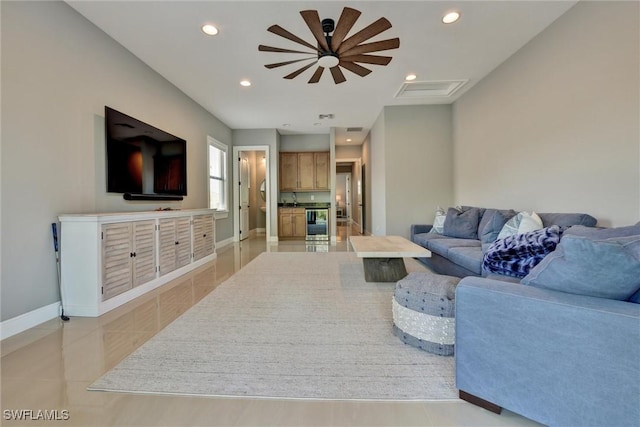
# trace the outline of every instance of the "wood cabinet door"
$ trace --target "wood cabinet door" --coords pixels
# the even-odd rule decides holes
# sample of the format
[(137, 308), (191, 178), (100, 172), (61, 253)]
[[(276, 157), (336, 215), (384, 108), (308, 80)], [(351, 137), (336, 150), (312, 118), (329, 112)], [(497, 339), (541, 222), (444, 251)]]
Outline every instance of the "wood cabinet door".
[(176, 260), (176, 268), (178, 268), (189, 264), (191, 260), (191, 218), (189, 217), (176, 218), (176, 254), (175, 252)]
[(282, 190), (289, 190), (293, 191), (297, 190), (298, 184), (298, 157), (297, 153), (280, 152), (280, 163), (279, 170), (280, 174), (279, 181), (279, 188)]
[(278, 235), (284, 237), (289, 237), (293, 236), (293, 227), (291, 211), (290, 209), (279, 209), (278, 218), (278, 225), (279, 223), (278, 231)]
[(160, 219), (159, 222), (159, 271), (161, 276), (172, 271), (177, 268), (176, 263), (176, 244), (177, 240), (176, 235), (176, 219)]
[(131, 237), (132, 227), (132, 223), (116, 223), (102, 225), (102, 300), (104, 301), (128, 290), (132, 289), (132, 260), (133, 246)]
[(193, 229), (194, 261), (198, 260), (214, 252), (213, 218), (213, 215), (199, 215), (194, 217)]
[(319, 152), (314, 154), (315, 180), (315, 189), (322, 190), (329, 190), (329, 152)]
[(293, 229), (293, 237), (306, 237), (306, 214), (304, 210), (301, 212), (297, 212), (292, 215)]
[(315, 187), (315, 176), (314, 178), (315, 165), (314, 152), (309, 152), (307, 153), (298, 153), (298, 190), (313, 190)]
[(156, 278), (156, 245), (155, 220), (139, 221), (132, 223), (133, 238), (133, 287), (138, 286)]

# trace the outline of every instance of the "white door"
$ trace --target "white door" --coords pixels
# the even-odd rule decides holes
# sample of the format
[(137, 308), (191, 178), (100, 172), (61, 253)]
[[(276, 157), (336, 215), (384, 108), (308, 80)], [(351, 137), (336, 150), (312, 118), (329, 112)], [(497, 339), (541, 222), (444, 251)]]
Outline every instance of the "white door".
[(239, 160), (240, 164), (239, 167), (240, 172), (239, 193), (240, 203), (239, 207), (240, 211), (240, 222), (239, 239), (243, 240), (249, 237), (250, 232), (249, 227), (249, 206), (250, 169), (249, 160), (246, 152), (239, 152)]
[(352, 212), (351, 199), (351, 175), (350, 173), (345, 176), (345, 182), (346, 186), (345, 190), (346, 200), (346, 215), (348, 223), (351, 223)]

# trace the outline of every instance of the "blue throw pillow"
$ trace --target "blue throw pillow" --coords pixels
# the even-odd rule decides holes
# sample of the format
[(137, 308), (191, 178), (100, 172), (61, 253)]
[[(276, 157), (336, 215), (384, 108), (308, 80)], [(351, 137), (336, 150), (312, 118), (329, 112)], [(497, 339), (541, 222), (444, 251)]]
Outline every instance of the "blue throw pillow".
[(477, 239), (478, 233), (478, 228), (481, 212), (479, 208), (470, 208), (461, 210), (450, 207), (447, 212), (444, 224), (443, 235), (450, 237), (469, 239)]
[[(522, 280), (523, 284), (570, 293), (619, 300), (629, 300), (640, 287), (640, 235), (599, 239), (589, 230), (589, 236), (583, 236), (566, 234), (558, 245), (555, 252), (549, 255), (539, 264)], [(616, 232), (609, 230), (602, 230), (602, 235), (606, 236)]]
[(483, 269), (491, 273), (500, 274), (520, 278), (527, 276), (530, 270), (543, 260), (543, 258), (553, 251), (560, 240), (562, 233), (561, 227), (556, 226), (551, 227), (511, 236), (497, 240), (489, 246), (483, 258)]

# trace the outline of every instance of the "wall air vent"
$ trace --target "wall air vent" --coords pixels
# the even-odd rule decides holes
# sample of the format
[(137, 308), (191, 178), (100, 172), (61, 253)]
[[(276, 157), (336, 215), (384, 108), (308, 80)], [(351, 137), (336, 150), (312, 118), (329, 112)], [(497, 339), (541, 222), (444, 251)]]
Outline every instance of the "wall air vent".
[(469, 80), (444, 80), (442, 81), (416, 81), (403, 83), (399, 90), (394, 97), (398, 98), (413, 98), (436, 97), (450, 97)]

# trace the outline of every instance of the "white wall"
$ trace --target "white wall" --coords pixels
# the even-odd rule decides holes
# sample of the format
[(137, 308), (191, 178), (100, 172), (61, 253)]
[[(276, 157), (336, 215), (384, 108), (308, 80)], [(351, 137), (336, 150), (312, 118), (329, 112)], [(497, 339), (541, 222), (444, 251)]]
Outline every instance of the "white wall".
[(454, 104), (455, 166), (455, 203), (547, 212), (586, 212), (599, 219), (599, 225), (610, 226), (628, 225), (640, 220), (640, 128), (639, 2), (583, 2), (575, 6), (468, 92)]
[[(231, 130), (63, 2), (2, 2), (1, 30), (2, 34), (2, 85), (1, 244), (1, 321), (53, 304), (59, 299), (50, 225), (62, 213), (77, 213), (146, 210), (169, 206), (176, 208), (199, 208), (207, 206), (207, 134), (231, 146)], [(187, 140), (188, 164), (188, 195), (183, 202), (125, 202), (120, 195), (106, 194), (104, 147), (104, 108), (105, 104)], [(223, 222), (217, 225), (218, 239), (228, 233)]]
[(385, 110), (383, 109), (371, 129), (370, 134), (370, 139), (368, 147), (370, 149), (368, 170), (366, 170), (366, 179), (368, 187), (367, 196), (369, 196), (366, 210), (368, 218), (365, 222), (368, 230), (374, 235), (386, 235), (386, 199), (387, 191), (392, 191), (392, 189), (388, 189), (386, 183), (386, 147)]

